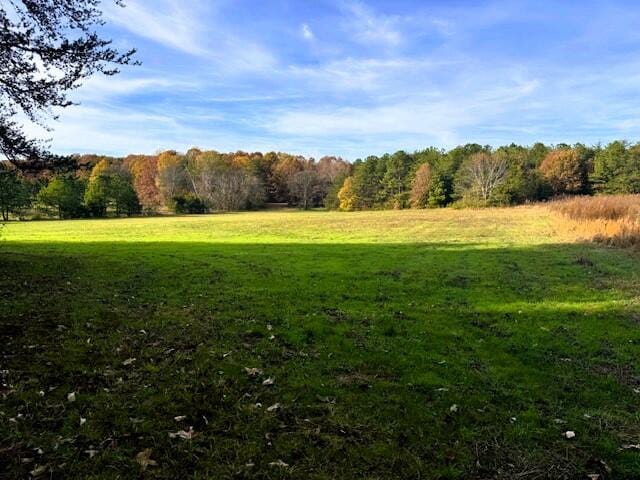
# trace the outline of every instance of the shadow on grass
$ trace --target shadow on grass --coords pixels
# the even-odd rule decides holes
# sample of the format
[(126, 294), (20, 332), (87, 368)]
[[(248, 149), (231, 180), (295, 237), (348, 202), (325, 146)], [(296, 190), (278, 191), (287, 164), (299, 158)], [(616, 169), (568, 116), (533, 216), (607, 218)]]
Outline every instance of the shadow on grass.
[[(202, 476), (268, 478), (292, 477), (465, 478), (578, 478), (592, 472), (628, 478), (640, 474), (638, 455), (621, 447), (640, 435), (637, 408), (639, 336), (638, 291), (640, 260), (619, 251), (594, 246), (566, 244), (492, 248), (474, 244), (257, 244), (191, 243), (2, 243), (0, 273), (0, 350), (3, 368), (3, 415), (0, 427), (0, 462), (10, 465), (7, 478), (21, 478), (31, 467), (34, 447), (46, 452), (35, 460), (58, 475), (138, 477), (137, 452), (150, 447), (159, 464), (150, 471), (166, 478), (188, 472)], [(191, 441), (173, 439), (167, 434), (191, 427), (198, 433)], [(566, 429), (578, 432), (571, 443), (561, 436)], [(250, 377), (244, 367), (259, 368), (263, 373)], [(78, 401), (69, 404), (66, 395), (77, 391)], [(276, 379), (273, 386), (262, 385), (268, 377)], [(290, 467), (271, 466), (281, 459)]]

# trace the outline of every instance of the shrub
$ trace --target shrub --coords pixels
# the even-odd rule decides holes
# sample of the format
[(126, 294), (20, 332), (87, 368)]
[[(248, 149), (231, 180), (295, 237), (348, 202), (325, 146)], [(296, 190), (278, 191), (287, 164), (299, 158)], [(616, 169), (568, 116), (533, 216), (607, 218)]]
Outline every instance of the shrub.
[(204, 203), (198, 198), (192, 195), (185, 195), (183, 196), (177, 196), (173, 197), (172, 202), (172, 208), (175, 213), (180, 214), (202, 214), (206, 213), (206, 207)]

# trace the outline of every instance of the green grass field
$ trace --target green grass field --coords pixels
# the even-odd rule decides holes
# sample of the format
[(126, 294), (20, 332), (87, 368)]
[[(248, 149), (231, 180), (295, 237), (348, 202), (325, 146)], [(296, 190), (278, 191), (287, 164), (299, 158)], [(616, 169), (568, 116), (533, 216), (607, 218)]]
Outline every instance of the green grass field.
[[(45, 478), (439, 478), (584, 478), (596, 472), (603, 478), (640, 478), (640, 413), (640, 257), (630, 252), (572, 241), (541, 206), (506, 209), (339, 213), (269, 212), (183, 217), (10, 223), (3, 228), (0, 247), (0, 478), (25, 478), (31, 471)], [(565, 431), (575, 431), (575, 439), (562, 437)], [(144, 469), (144, 456), (156, 463)]]

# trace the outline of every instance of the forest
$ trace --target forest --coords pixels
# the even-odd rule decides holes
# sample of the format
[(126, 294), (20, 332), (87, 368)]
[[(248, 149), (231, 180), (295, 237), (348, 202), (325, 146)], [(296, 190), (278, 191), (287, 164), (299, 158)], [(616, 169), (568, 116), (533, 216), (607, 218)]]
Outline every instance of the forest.
[(538, 142), (531, 147), (512, 144), (496, 148), (469, 143), (447, 151), (432, 147), (412, 153), (401, 152), (372, 156), (350, 162), (331, 155), (316, 159), (284, 153), (221, 153), (193, 148), (184, 153), (166, 151), (153, 155), (131, 155), (121, 158), (96, 155), (75, 155), (52, 162), (28, 161), (3, 162), (0, 171), (0, 207), (3, 219), (51, 217), (64, 218), (97, 217), (164, 213), (193, 214), (220, 211), (256, 210), (275, 203), (306, 209), (321, 207), (344, 211), (378, 209), (503, 206), (546, 200), (556, 196), (640, 193), (640, 143), (614, 141), (605, 146), (586, 146), (582, 144), (548, 146)]

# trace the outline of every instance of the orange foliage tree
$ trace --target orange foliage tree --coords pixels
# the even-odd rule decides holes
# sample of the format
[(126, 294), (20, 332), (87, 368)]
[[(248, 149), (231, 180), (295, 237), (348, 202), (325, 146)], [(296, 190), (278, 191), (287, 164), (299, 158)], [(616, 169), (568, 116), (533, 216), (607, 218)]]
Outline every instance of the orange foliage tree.
[(540, 172), (551, 186), (556, 194), (571, 193), (580, 193), (584, 191), (587, 178), (587, 174), (586, 169), (576, 151), (572, 149), (559, 149), (550, 152), (544, 159), (539, 168)]

